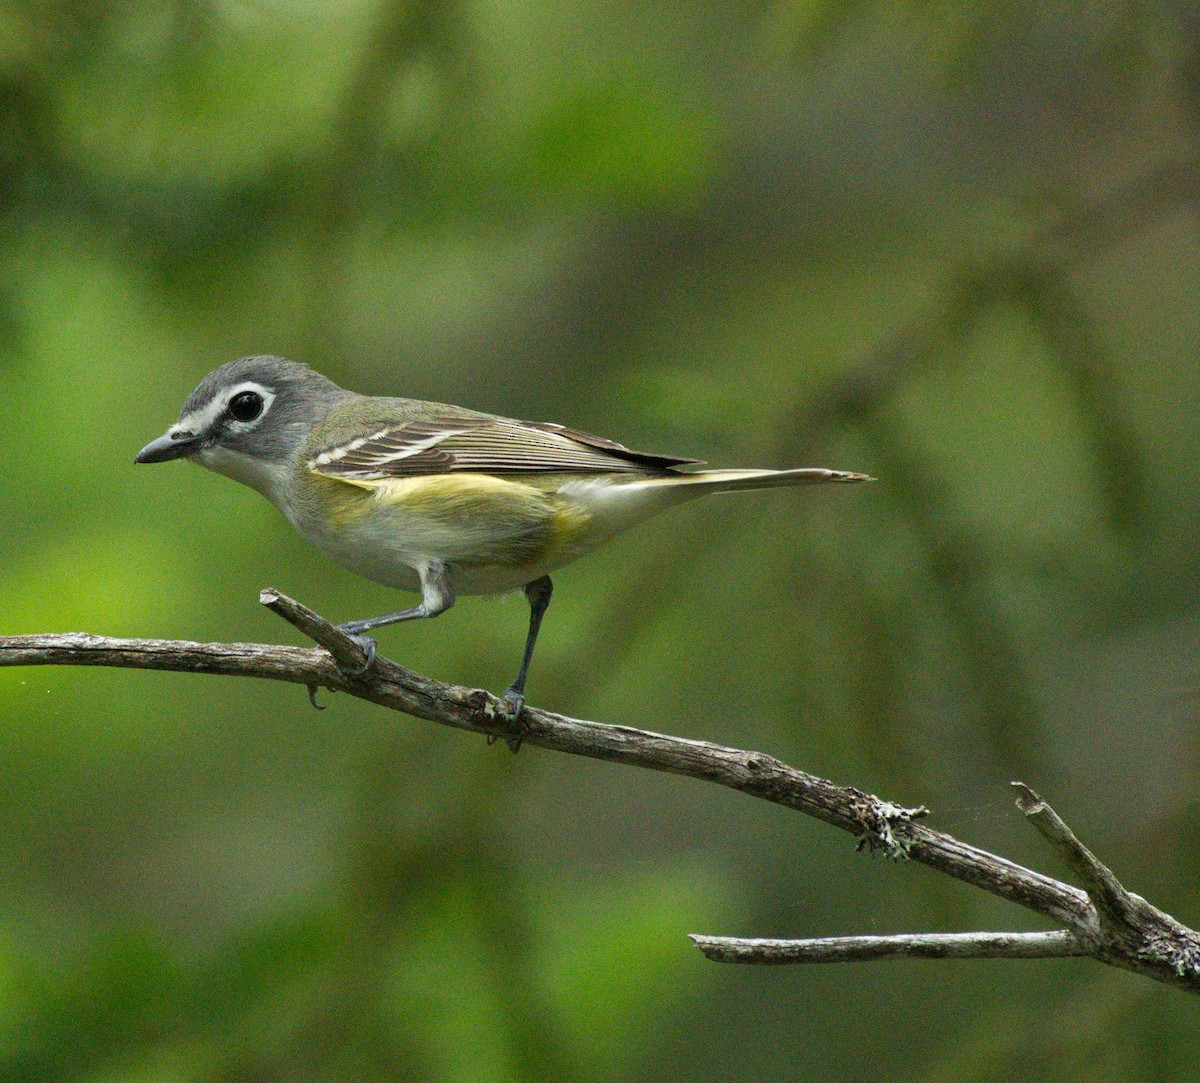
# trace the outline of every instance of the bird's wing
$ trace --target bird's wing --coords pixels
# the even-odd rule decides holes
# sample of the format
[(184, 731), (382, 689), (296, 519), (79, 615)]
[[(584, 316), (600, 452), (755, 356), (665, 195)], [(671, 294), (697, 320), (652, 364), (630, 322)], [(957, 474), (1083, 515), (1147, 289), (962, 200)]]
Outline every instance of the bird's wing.
[(351, 481), (370, 481), (463, 471), (500, 474), (538, 472), (612, 473), (616, 472), (665, 471), (678, 466), (696, 464), (699, 460), (642, 453), (631, 450), (618, 443), (550, 423), (534, 423), (484, 416), (469, 415), (428, 418), (379, 429), (320, 451), (308, 460), (308, 468), (316, 473)]

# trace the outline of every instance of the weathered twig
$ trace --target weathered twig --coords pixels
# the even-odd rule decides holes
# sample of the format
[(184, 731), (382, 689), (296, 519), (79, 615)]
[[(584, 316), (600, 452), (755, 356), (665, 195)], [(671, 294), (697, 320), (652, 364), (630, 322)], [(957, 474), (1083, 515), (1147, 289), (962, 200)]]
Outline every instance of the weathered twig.
[[(972, 934), (978, 944), (980, 936), (1002, 936), (1010, 946), (1010, 957), (1054, 957), (1079, 953), (1200, 993), (1200, 937), (1135, 896), (1118, 937), (1088, 893), (917, 823), (926, 809), (906, 809), (863, 792), (798, 770), (766, 754), (626, 727), (585, 721), (526, 706), (519, 723), (525, 744), (707, 780), (805, 813), (854, 834), (863, 844), (898, 859), (911, 859), (1036, 912), (1067, 928), (1067, 933), (1045, 934), (1041, 942), (1014, 934)], [(241, 643), (221, 644), (151, 639), (121, 639), (73, 633), (0, 637), (0, 666), (86, 665), (249, 676), (341, 691), (394, 710), (453, 727), (501, 737), (513, 736), (505, 703), (488, 692), (433, 681), (382, 657), (360, 674), (364, 656), (360, 645), (325, 619), (276, 591), (263, 591), (262, 602), (324, 646), (316, 648)], [(870, 938), (871, 946), (795, 950), (799, 953), (841, 951), (857, 959), (907, 953), (877, 946), (881, 938)], [(1064, 950), (1071, 935), (1079, 952)], [(943, 944), (943, 955), (956, 954)]]
[(948, 933), (842, 937), (792, 940), (717, 937), (692, 934), (691, 938), (707, 958), (716, 961), (746, 964), (827, 963), (903, 958), (947, 959), (1080, 957), (1089, 954), (1067, 930), (1017, 933)]
[(1017, 805), (1033, 825), (1061, 855), (1073, 872), (1083, 881), (1101, 919), (1117, 926), (1133, 919), (1135, 910), (1131, 898), (1112, 872), (1096, 858), (1076, 837), (1060, 816), (1030, 788), (1022, 783), (1014, 781), (1013, 786), (1019, 791)]
[(309, 608), (271, 588), (260, 591), (259, 602), (282, 617), (304, 634), (329, 652), (340, 668), (349, 673), (360, 673), (370, 660), (360, 641)]
[[(1086, 956), (1143, 973), (1142, 962), (1168, 968), (1185, 988), (1200, 992), (1200, 935), (1125, 889), (1112, 872), (1084, 847), (1057, 813), (1024, 784), (1017, 782), (1019, 807), (1086, 885), (1090, 908), (1062, 914), (1067, 930), (1035, 933), (904, 934), (791, 940), (691, 937), (709, 959), (725, 962), (765, 964), (861, 961), (908, 957), (935, 958), (1040, 958)], [(1150, 975), (1162, 980), (1171, 980), (1160, 972)]]
[(1181, 976), (1195, 976), (1200, 970), (1200, 936), (1139, 896), (1128, 891), (1111, 871), (1083, 845), (1057, 813), (1028, 786), (1015, 781), (1019, 793), (1018, 806), (1036, 828), (1059, 852), (1072, 870), (1083, 882), (1094, 908), (1094, 921), (1071, 928), (1078, 939), (1089, 946), (1089, 954), (1106, 961), (1113, 955), (1156, 960), (1168, 964)]

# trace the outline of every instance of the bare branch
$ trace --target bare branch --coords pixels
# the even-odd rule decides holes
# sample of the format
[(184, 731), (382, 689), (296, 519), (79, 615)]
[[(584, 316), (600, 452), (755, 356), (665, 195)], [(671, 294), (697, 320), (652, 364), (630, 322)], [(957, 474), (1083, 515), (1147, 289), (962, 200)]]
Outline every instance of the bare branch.
[[(592, 722), (527, 707), (520, 718), (519, 735), (525, 744), (709, 781), (804, 813), (856, 835), (861, 846), (879, 850), (898, 860), (911, 859), (1063, 924), (1086, 955), (1194, 992), (1200, 992), (1200, 937), (1136, 896), (1128, 895), (1134, 910), (1119, 930), (1086, 892), (917, 823), (927, 810), (906, 808), (791, 767), (768, 755), (621, 726)], [(263, 591), (263, 603), (329, 649), (241, 643), (221, 644), (151, 639), (121, 639), (74, 633), (0, 637), (0, 666), (83, 665), (249, 676), (341, 691), (397, 711), (452, 727), (507, 738), (514, 736), (505, 703), (486, 691), (435, 682), (382, 657), (359, 674), (365, 656), (359, 643), (304, 606), (275, 591)], [(1028, 957), (1066, 955), (1062, 932), (1014, 942), (1014, 934), (973, 934), (1005, 937)], [(859, 958), (903, 954), (848, 947)], [(344, 670), (330, 649), (347, 663)]]
[(1200, 972), (1200, 935), (1124, 887), (1113, 873), (1084, 846), (1058, 814), (1027, 785), (1013, 782), (1019, 793), (1018, 806), (1044, 837), (1058, 850), (1074, 873), (1083, 881), (1094, 908), (1093, 922), (1071, 928), (1081, 940), (1090, 946), (1089, 954), (1104, 961), (1130, 957), (1164, 963), (1180, 976), (1195, 979)]
[(338, 666), (352, 673), (361, 671), (370, 660), (367, 652), (356, 638), (339, 628), (311, 609), (271, 588), (260, 591), (259, 602), (282, 617), (332, 655)]
[(953, 959), (1001, 958), (1020, 959), (1085, 956), (1090, 953), (1068, 931), (909, 934), (805, 939), (800, 940), (717, 937), (692, 934), (690, 938), (709, 960), (745, 964), (828, 963), (904, 958)]
[(1021, 782), (1013, 782), (1013, 787), (1019, 790), (1018, 807), (1043, 836), (1062, 856), (1071, 869), (1083, 882), (1099, 914), (1115, 924), (1126, 924), (1133, 918), (1135, 909), (1127, 892), (1113, 873), (1082, 844), (1058, 814), (1030, 788)]

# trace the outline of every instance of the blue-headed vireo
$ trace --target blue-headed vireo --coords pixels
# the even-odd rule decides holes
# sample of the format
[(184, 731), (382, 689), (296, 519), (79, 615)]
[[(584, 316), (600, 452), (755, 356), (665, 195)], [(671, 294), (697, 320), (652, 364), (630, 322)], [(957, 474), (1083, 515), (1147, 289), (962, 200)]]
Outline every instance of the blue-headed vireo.
[[(519, 421), (449, 405), (400, 398), (370, 397), (347, 391), (305, 365), (270, 355), (230, 361), (205, 377), (186, 402), (175, 425), (136, 455), (138, 464), (186, 458), (254, 488), (270, 500), (305, 538), (336, 562), (372, 580), (422, 595), (419, 606), (339, 626), (353, 636), (403, 620), (436, 616), (450, 607), (458, 594), (493, 594), (523, 588), (532, 610), (519, 674), (504, 695), (515, 719), (522, 709), (527, 671), (552, 589), (550, 574), (624, 530), (665, 509), (702, 495), (769, 487), (866, 480), (866, 475), (818, 468), (698, 470), (699, 460), (635, 452), (617, 443), (554, 424)], [(370, 661), (375, 643), (363, 637)]]

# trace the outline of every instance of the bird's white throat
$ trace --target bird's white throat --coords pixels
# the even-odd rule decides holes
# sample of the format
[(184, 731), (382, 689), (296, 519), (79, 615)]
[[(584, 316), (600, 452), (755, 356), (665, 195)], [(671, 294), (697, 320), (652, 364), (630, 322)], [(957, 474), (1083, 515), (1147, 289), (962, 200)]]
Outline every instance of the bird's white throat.
[(214, 444), (197, 453), (194, 457), (197, 462), (209, 469), (255, 489), (282, 510), (286, 510), (286, 502), (288, 467), (284, 464), (271, 462), (228, 449)]

